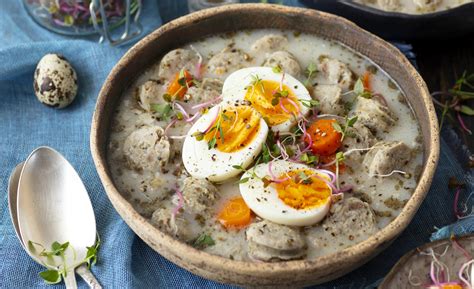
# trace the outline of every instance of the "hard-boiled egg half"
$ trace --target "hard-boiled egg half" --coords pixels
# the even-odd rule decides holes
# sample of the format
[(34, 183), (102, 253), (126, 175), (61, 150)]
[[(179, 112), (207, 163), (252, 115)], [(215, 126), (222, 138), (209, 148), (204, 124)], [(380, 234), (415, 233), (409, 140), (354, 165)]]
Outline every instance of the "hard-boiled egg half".
[(238, 70), (229, 75), (224, 82), (222, 93), (224, 101), (245, 100), (262, 115), (273, 131), (288, 131), (302, 116), (306, 116), (310, 109), (302, 104), (311, 100), (311, 97), (308, 91), (302, 83), (292, 76), (281, 71), (277, 71), (269, 67), (250, 67)]
[(303, 164), (294, 163), (282, 160), (278, 160), (267, 164), (260, 164), (252, 168), (242, 175), (240, 186), (240, 192), (246, 203), (254, 213), (263, 218), (276, 223), (293, 226), (306, 226), (316, 224), (324, 218), (330, 209), (332, 188), (327, 184), (330, 180), (330, 176), (319, 170), (307, 166)]
[(189, 131), (185, 139), (183, 147), (182, 160), (187, 171), (193, 176), (197, 178), (206, 178), (211, 181), (217, 182), (221, 182), (238, 175), (242, 170), (234, 166), (240, 166), (245, 169), (253, 162), (260, 152), (268, 134), (268, 126), (257, 111), (250, 106), (244, 105), (223, 103), (212, 108), (205, 114), (199, 118)]

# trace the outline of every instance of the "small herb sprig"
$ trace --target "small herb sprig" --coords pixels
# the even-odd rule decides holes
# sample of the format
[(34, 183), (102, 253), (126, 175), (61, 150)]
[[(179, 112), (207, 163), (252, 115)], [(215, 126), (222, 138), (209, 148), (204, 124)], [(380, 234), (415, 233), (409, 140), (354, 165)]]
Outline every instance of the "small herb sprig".
[(348, 131), (348, 128), (352, 128), (356, 122), (358, 118), (358, 116), (348, 117), (347, 115), (345, 118), (345, 123), (343, 124), (341, 124), (337, 122), (333, 122), (332, 125), (335, 130), (340, 133), (341, 133), (341, 142), (344, 140), (345, 136), (353, 137), (355, 136), (353, 132)]
[(307, 107), (310, 108), (314, 108), (319, 106), (319, 102), (318, 100), (310, 99), (312, 100), (302, 99), (298, 99), (301, 103), (302, 105)]
[(307, 67), (305, 71), (307, 77), (304, 83), (305, 86), (309, 86), (312, 79), (317, 71), (317, 67), (315, 63), (311, 62)]
[(215, 242), (213, 238), (209, 235), (205, 233), (203, 233), (200, 235), (193, 241), (192, 246), (196, 248), (201, 250), (210, 246), (216, 245), (215, 244)]
[(337, 152), (335, 157), (336, 175), (336, 187), (339, 191), (340, 188), (339, 183), (339, 178), (340, 166), (343, 161), (344, 161), (345, 157), (343, 152)]
[[(28, 249), (31, 253), (36, 254), (47, 259), (51, 259), (55, 256), (61, 258), (63, 263), (55, 269), (50, 269), (40, 272), (39, 275), (47, 284), (56, 284), (60, 282), (67, 276), (68, 268), (66, 261), (65, 253), (69, 248), (72, 252), (74, 260), (76, 257), (76, 253), (74, 249), (70, 244), (70, 242), (61, 243), (56, 241), (51, 244), (51, 250), (47, 250), (42, 244), (34, 242), (30, 240), (28, 242)], [(87, 249), (86, 257), (84, 259), (81, 263), (86, 263), (88, 268), (96, 264), (98, 251), (100, 244), (100, 239), (98, 235), (96, 242), (92, 247), (86, 247)], [(38, 253), (36, 253), (36, 247), (38, 247), (42, 250)], [(44, 262), (40, 259), (44, 266), (49, 267)]]

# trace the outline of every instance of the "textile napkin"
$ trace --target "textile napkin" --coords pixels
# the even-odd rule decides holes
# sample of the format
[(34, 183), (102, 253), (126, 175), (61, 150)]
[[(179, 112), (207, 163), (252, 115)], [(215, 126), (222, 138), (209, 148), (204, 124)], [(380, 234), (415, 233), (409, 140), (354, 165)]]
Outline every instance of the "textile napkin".
[[(105, 288), (232, 288), (232, 286), (216, 283), (194, 275), (168, 261), (155, 252), (133, 233), (116, 212), (106, 196), (95, 169), (89, 150), (89, 136), (91, 119), (99, 89), (112, 67), (129, 47), (111, 47), (107, 44), (98, 44), (95, 38), (77, 39), (54, 34), (40, 27), (31, 20), (21, 6), (21, 1), (4, 1), (0, 2), (0, 93), (0, 275), (0, 288), (64, 288), (63, 284), (47, 286), (37, 274), (44, 269), (31, 260), (17, 239), (9, 216), (7, 202), (7, 188), (9, 174), (16, 164), (24, 160), (33, 149), (42, 145), (50, 146), (58, 150), (72, 163), (84, 182), (91, 198), (97, 221), (97, 228), (102, 240), (98, 263), (91, 270)], [(462, 181), (472, 184), (472, 180), (467, 179), (457, 157), (461, 148), (459, 144), (453, 142), (453, 137), (449, 135), (449, 146), (443, 137), (441, 141), (441, 157), (433, 184), (426, 200), (408, 228), (388, 249), (359, 269), (337, 280), (313, 288), (362, 288), (383, 277), (398, 259), (409, 250), (428, 241), (435, 228), (450, 224), (455, 220), (452, 210), (453, 194), (446, 185), (450, 176), (457, 176)], [(71, 106), (63, 110), (57, 110), (41, 105), (34, 96), (32, 84), (35, 66), (43, 55), (52, 52), (61, 53), (67, 57), (78, 73), (79, 91), (77, 98)], [(162, 17), (167, 20), (186, 13), (186, 1), (174, 1), (170, 0), (156, 1), (144, 1), (145, 7), (141, 20), (145, 30), (144, 35), (161, 25), (160, 11)], [(466, 197), (472, 188), (464, 189), (461, 199)], [(88, 288), (78, 276), (79, 288)], [(284, 1), (290, 5), (302, 5), (295, 1)]]

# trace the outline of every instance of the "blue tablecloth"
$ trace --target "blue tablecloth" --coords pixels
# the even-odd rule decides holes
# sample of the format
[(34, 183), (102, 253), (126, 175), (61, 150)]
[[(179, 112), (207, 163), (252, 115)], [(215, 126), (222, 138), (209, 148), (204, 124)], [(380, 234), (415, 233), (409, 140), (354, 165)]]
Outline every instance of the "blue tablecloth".
[[(43, 268), (32, 261), (19, 244), (10, 220), (7, 204), (7, 192), (8, 176), (17, 163), (22, 162), (34, 148), (45, 144), (58, 149), (74, 166), (83, 180), (90, 195), (97, 219), (97, 226), (102, 242), (98, 264), (91, 270), (106, 288), (221, 288), (231, 287), (200, 278), (172, 264), (151, 249), (133, 233), (116, 212), (107, 198), (94, 167), (89, 150), (89, 135), (91, 118), (100, 86), (111, 69), (129, 47), (114, 48), (106, 44), (99, 45), (94, 38), (79, 40), (53, 34), (37, 26), (28, 16), (21, 6), (21, 1), (0, 0), (0, 194), (1, 198), (0, 225), (0, 288), (50, 288), (37, 275)], [(441, 157), (431, 190), (412, 223), (391, 247), (361, 268), (333, 282), (314, 288), (363, 288), (384, 276), (395, 262), (407, 251), (429, 240), (436, 227), (442, 227), (455, 221), (452, 210), (453, 192), (448, 190), (447, 183), (451, 175), (472, 185), (472, 179), (464, 172), (459, 160), (466, 157), (457, 137), (449, 130), (441, 142)], [(39, 104), (34, 95), (32, 85), (34, 68), (41, 57), (48, 52), (57, 52), (65, 55), (76, 69), (79, 83), (79, 93), (74, 103), (64, 110), (55, 110)], [(161, 19), (168, 20), (186, 12), (186, 1), (159, 1), (147, 0), (142, 18), (146, 34), (161, 25)], [(458, 230), (473, 230), (473, 222), (464, 220), (466, 226)], [(461, 199), (465, 198), (472, 188), (463, 191)], [(449, 228), (441, 231), (437, 235), (449, 234)], [(295, 1), (285, 1), (286, 4), (301, 5)], [(80, 288), (87, 288), (83, 282), (79, 281)]]

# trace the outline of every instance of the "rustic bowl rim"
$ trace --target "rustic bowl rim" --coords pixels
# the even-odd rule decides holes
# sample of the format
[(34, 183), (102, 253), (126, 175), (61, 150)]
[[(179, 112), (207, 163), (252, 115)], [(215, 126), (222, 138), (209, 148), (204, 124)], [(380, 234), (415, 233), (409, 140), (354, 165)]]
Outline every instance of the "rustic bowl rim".
[[(277, 275), (307, 269), (316, 270), (323, 267), (336, 266), (351, 257), (367, 255), (377, 246), (388, 243), (398, 236), (408, 225), (417, 211), (427, 193), (434, 174), (439, 156), (439, 139), (437, 119), (432, 101), (425, 83), (417, 71), (397, 48), (378, 37), (364, 30), (345, 18), (311, 9), (269, 4), (233, 4), (226, 6), (213, 8), (200, 11), (181, 17), (159, 27), (128, 50), (111, 71), (100, 90), (92, 121), (90, 140), (91, 152), (98, 173), (109, 199), (122, 218), (120, 211), (125, 210), (134, 214), (135, 218), (134, 222), (139, 225), (148, 236), (152, 236), (156, 242), (161, 244), (176, 255), (186, 255), (185, 260), (196, 264), (204, 262), (218, 265), (222, 270), (254, 275), (267, 274)], [(106, 160), (101, 154), (101, 149), (98, 144), (100, 136), (99, 124), (104, 118), (103, 113), (107, 92), (113, 84), (115, 78), (122, 67), (130, 64), (133, 59), (139, 56), (141, 49), (153, 40), (160, 37), (163, 33), (175, 27), (190, 24), (195, 21), (212, 17), (224, 12), (240, 12), (255, 9), (262, 9), (277, 13), (302, 13), (314, 17), (325, 18), (363, 34), (385, 48), (409, 70), (411, 77), (420, 89), (423, 105), (427, 112), (428, 123), (423, 124), (429, 126), (430, 138), (425, 140), (424, 143), (429, 142), (431, 150), (425, 153), (426, 164), (414, 192), (399, 215), (385, 227), (364, 241), (340, 251), (311, 260), (297, 260), (271, 263), (244, 261), (238, 261), (204, 252), (175, 239), (156, 228), (142, 216), (138, 214), (131, 204), (120, 194), (106, 168), (108, 167)]]

